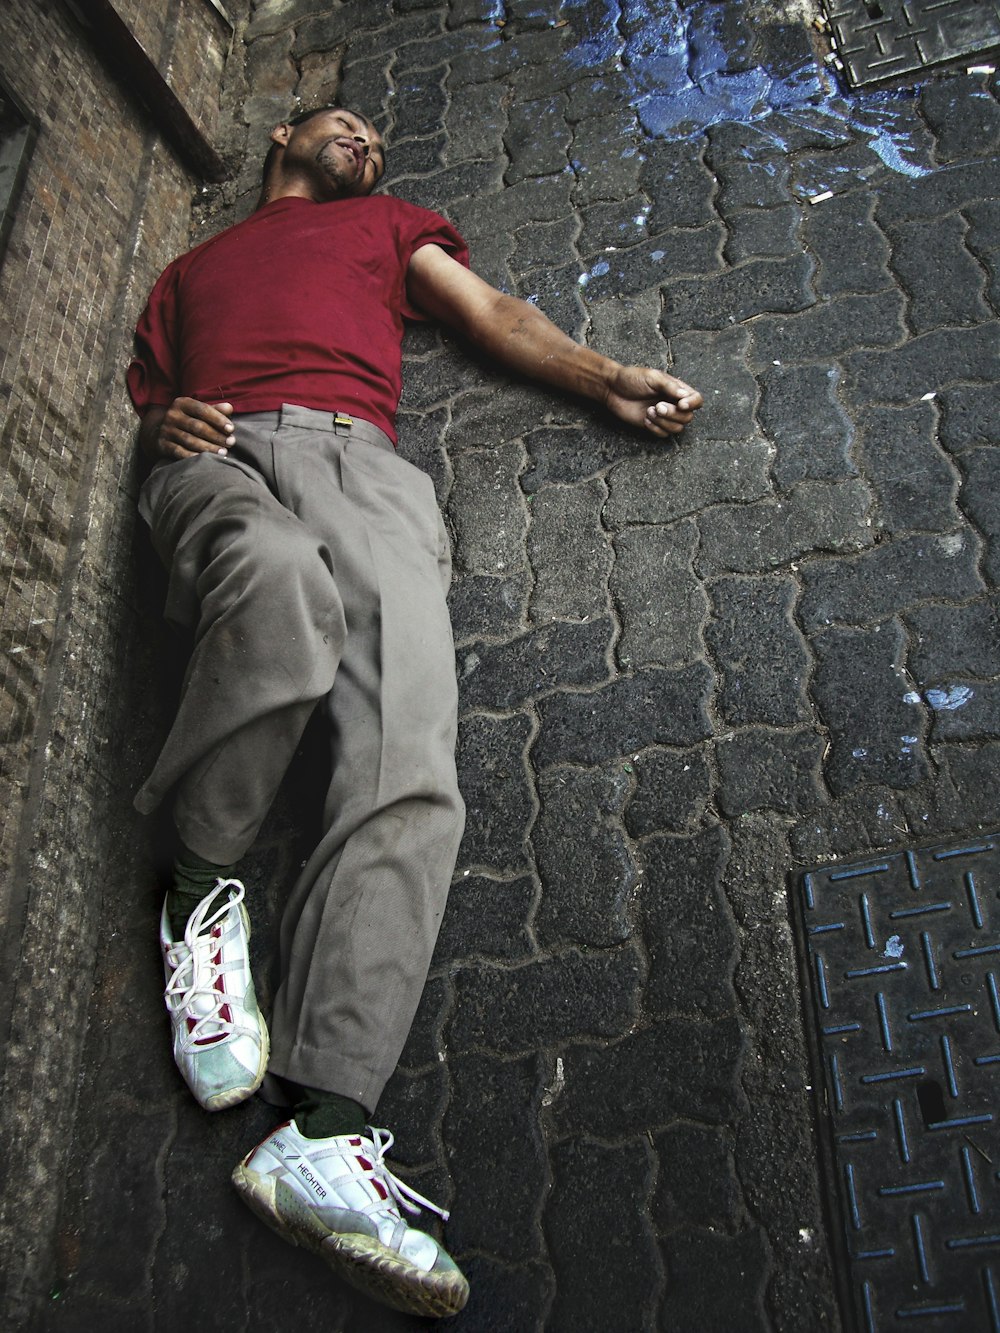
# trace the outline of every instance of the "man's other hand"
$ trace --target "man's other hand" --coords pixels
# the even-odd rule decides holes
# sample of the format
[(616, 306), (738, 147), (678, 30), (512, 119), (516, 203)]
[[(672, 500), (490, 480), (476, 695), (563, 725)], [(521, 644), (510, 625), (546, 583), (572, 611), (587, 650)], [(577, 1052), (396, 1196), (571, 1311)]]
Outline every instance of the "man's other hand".
[(148, 456), (154, 461), (183, 459), (202, 452), (210, 452), (225, 455), (234, 438), (234, 425), (230, 419), (234, 407), (228, 402), (210, 404), (187, 397), (177, 397), (169, 407), (150, 407), (143, 416), (139, 434), (140, 445)]
[(620, 366), (613, 374), (605, 402), (610, 411), (628, 424), (646, 429), (660, 437), (679, 433), (692, 419), (695, 411), (702, 406), (702, 394), (684, 382), (653, 367)]

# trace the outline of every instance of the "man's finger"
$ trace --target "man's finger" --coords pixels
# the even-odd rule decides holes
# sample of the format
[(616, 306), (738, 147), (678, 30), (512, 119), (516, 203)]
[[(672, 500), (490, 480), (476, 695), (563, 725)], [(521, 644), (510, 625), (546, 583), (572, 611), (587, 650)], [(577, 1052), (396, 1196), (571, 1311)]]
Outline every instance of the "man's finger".
[(211, 431), (225, 436), (233, 433), (234, 426), (230, 418), (233, 409), (231, 404), (225, 402), (214, 405), (190, 398), (180, 397), (175, 400), (167, 414), (169, 418), (176, 415), (177, 424), (193, 433), (201, 433), (199, 428), (202, 423)]
[(693, 415), (693, 411), (687, 409), (682, 406), (660, 401), (647, 409), (647, 417), (652, 421), (663, 422), (672, 421), (682, 425), (689, 423)]
[(184, 431), (174, 432), (174, 439), (176, 443), (189, 452), (214, 452), (226, 454), (228, 439), (223, 443)]
[(160, 434), (191, 447), (192, 442), (198, 442), (195, 447), (202, 450), (207, 445), (216, 448), (223, 448), (233, 441), (234, 435), (232, 423), (220, 415), (218, 419), (220, 424), (216, 425), (206, 417), (187, 413), (176, 403), (166, 414)]
[(666, 376), (668, 383), (668, 391), (678, 406), (685, 410), (695, 410), (702, 405), (703, 400), (700, 392), (692, 386), (671, 376)]
[(682, 431), (684, 423), (678, 420), (647, 416), (644, 424), (647, 430), (661, 438), (672, 435), (678, 434)]
[(233, 405), (227, 402), (210, 405), (218, 414), (223, 416), (223, 420), (221, 428), (225, 433), (230, 435), (235, 432), (235, 426), (233, 422), (230, 418), (233, 412)]
[(225, 425), (215, 423), (201, 418), (189, 416), (180, 416), (170, 421), (170, 425), (178, 431), (207, 440), (216, 441), (229, 438), (233, 433), (232, 422)]
[(200, 452), (210, 452), (225, 456), (228, 451), (227, 446), (233, 443), (233, 435), (218, 431), (207, 423), (171, 410), (164, 419), (159, 432), (160, 449), (174, 457), (188, 457)]

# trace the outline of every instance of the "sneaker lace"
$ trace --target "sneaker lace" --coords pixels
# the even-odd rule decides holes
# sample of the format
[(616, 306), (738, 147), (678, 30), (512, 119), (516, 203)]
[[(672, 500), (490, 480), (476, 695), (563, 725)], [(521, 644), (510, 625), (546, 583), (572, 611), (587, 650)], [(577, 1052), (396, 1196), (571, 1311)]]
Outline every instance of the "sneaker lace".
[[(181, 1039), (184, 1049), (189, 1050), (210, 1038), (217, 1041), (224, 1037), (256, 1034), (256, 1030), (233, 1019), (233, 998), (215, 984), (225, 968), (215, 961), (220, 947), (211, 935), (211, 929), (244, 899), (245, 890), (240, 880), (219, 879), (214, 890), (204, 898), (189, 918), (182, 941), (175, 942), (167, 952), (167, 960), (174, 970), (164, 992), (165, 1003), (172, 1012), (184, 1011), (190, 1027)], [(212, 911), (218, 895), (230, 889), (229, 897)], [(200, 1012), (191, 1011), (197, 1002)]]
[[(416, 1214), (424, 1208), (436, 1214), (444, 1221), (449, 1220), (449, 1212), (430, 1201), (397, 1177), (385, 1163), (385, 1154), (393, 1147), (394, 1137), (391, 1131), (368, 1126), (368, 1131), (373, 1149), (373, 1162), (369, 1170), (363, 1172), (364, 1176), (373, 1183), (381, 1184), (398, 1206), (411, 1214)], [(369, 1213), (381, 1211), (386, 1207), (387, 1200), (377, 1199), (362, 1211)]]

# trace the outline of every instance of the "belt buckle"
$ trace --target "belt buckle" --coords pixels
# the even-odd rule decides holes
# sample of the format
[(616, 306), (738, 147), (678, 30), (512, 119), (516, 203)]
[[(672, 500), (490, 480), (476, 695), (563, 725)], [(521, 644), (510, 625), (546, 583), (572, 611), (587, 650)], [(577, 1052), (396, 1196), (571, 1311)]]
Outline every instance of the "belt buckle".
[(342, 429), (345, 432), (349, 432), (353, 425), (353, 418), (345, 413), (339, 412), (334, 413), (334, 426), (335, 432), (340, 433)]

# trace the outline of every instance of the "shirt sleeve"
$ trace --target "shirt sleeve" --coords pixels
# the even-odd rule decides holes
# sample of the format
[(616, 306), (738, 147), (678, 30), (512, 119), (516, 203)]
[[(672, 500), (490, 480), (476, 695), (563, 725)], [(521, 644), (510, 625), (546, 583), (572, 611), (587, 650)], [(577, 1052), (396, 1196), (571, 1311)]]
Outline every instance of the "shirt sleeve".
[[(437, 244), (465, 267), (470, 268), (470, 258), (467, 244), (455, 227), (442, 216), (429, 210), (411, 206), (414, 214), (409, 218), (403, 255), (404, 263), (404, 273), (414, 252), (422, 246), (428, 244)], [(428, 317), (408, 300), (404, 283), (401, 306), (403, 316), (409, 320), (426, 321)]]
[(175, 265), (170, 265), (157, 281), (137, 325), (135, 333), (135, 353), (126, 371), (126, 385), (133, 405), (141, 417), (150, 406), (168, 406), (179, 393), (177, 345), (177, 273)]

